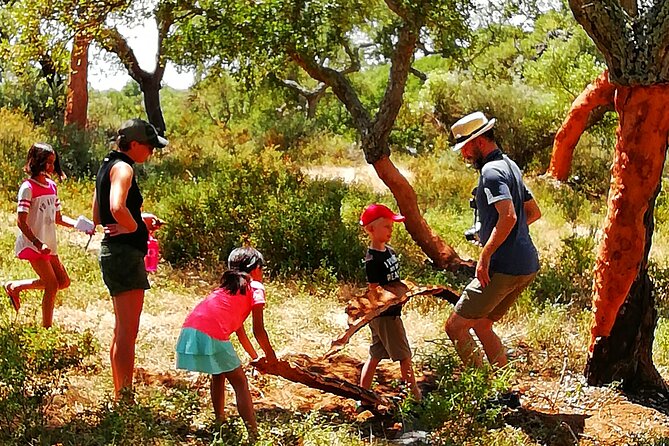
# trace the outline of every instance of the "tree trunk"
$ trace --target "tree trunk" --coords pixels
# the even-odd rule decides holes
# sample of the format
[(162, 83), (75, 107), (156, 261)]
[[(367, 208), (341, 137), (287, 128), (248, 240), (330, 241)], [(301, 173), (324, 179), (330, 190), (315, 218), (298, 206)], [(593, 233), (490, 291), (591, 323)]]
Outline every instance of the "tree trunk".
[(68, 125), (72, 124), (76, 125), (81, 129), (85, 129), (87, 122), (88, 90), (87, 79), (88, 57), (88, 53), (91, 41), (91, 37), (85, 32), (80, 32), (75, 35), (71, 55), (70, 74), (68, 83), (67, 94), (66, 107), (64, 119), (64, 124)]
[(160, 99), (161, 79), (157, 79), (157, 76), (152, 75), (144, 78), (140, 84), (140, 88), (143, 94), (145, 108), (149, 122), (154, 125), (161, 136), (165, 136), (166, 126), (161, 108)]
[(594, 294), (593, 298), (594, 316), (590, 349), (592, 351), (598, 337), (609, 336), (617, 315), (640, 271), (646, 246), (644, 218), (660, 181), (665, 158), (669, 128), (669, 116), (665, 111), (669, 90), (669, 86), (633, 87), (617, 86), (615, 103), (619, 118), (616, 149), (608, 201), (608, 210), (604, 226), (604, 235), (599, 247), (594, 273)]
[(654, 220), (653, 216), (656, 198), (661, 188), (660, 182), (644, 216), (645, 236), (645, 246), (643, 262), (625, 302), (619, 311), (610, 336), (597, 338), (594, 348), (587, 361), (585, 375), (589, 385), (602, 385), (621, 380), (625, 392), (638, 393), (645, 390), (659, 390), (666, 392), (666, 385), (654, 365), (652, 359), (652, 349), (658, 314), (655, 307), (654, 286), (648, 275), (648, 258), (654, 230)]
[(562, 182), (567, 179), (572, 163), (574, 150), (582, 134), (590, 123), (590, 117), (595, 111), (604, 107), (610, 107), (614, 102), (615, 86), (608, 81), (608, 71), (604, 71), (575, 99), (562, 125), (555, 136), (551, 161), (547, 173)]
[(473, 268), (474, 262), (462, 260), (452, 248), (443, 242), (441, 238), (432, 231), (423, 217), (418, 206), (416, 193), (413, 188), (388, 157), (386, 156), (372, 164), (381, 180), (387, 185), (397, 202), (401, 214), (405, 216), (405, 226), (412, 238), (426, 255), (432, 260), (437, 268), (453, 270), (464, 267)]
[(652, 346), (657, 317), (654, 305), (653, 286), (648, 276), (647, 264), (654, 228), (653, 214), (656, 197), (660, 190), (662, 169), (665, 161), (669, 131), (669, 119), (664, 112), (664, 106), (669, 96), (669, 86), (637, 87), (618, 86), (616, 97), (616, 110), (620, 117), (604, 235), (600, 247), (594, 272), (594, 318), (589, 356), (585, 374), (590, 384), (599, 385), (622, 380), (624, 389), (632, 392), (650, 388), (665, 390), (665, 386), (652, 361)]

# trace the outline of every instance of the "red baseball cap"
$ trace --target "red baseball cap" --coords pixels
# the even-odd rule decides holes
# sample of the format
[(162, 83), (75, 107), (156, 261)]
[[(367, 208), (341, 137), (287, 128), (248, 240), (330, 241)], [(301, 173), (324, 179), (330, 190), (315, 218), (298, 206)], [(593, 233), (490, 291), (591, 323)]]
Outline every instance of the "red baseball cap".
[(404, 215), (396, 214), (390, 209), (386, 206), (382, 204), (371, 204), (364, 210), (360, 218), (360, 225), (365, 226), (380, 218), (386, 218), (390, 219), (395, 222), (401, 222), (405, 220)]

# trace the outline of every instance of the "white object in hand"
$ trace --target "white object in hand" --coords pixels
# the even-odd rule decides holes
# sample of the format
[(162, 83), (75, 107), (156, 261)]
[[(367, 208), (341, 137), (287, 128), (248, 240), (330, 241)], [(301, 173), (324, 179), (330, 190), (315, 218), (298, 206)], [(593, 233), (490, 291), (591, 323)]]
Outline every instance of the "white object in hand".
[(84, 216), (79, 216), (77, 219), (74, 227), (78, 230), (82, 232), (88, 233), (93, 231), (95, 228), (95, 226), (93, 222)]

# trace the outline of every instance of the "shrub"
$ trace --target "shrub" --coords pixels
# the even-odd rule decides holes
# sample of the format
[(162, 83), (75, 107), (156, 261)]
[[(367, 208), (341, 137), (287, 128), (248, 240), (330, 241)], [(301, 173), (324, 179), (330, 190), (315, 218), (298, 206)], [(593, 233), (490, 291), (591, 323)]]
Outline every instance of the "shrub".
[(449, 125), (473, 110), (479, 110), (497, 119), (495, 130), (495, 137), (505, 152), (523, 168), (529, 165), (533, 160), (538, 159), (540, 165), (546, 165), (550, 155), (554, 135), (560, 124), (567, 104), (558, 104), (555, 97), (548, 92), (517, 82), (498, 82), (490, 85), (483, 81), (476, 81), (461, 73), (435, 73), (430, 77), (423, 94), (426, 101), (433, 103), (435, 116), (444, 124)]
[(530, 286), (531, 293), (538, 303), (552, 303), (573, 304), (580, 308), (587, 307), (590, 301), (592, 282), (592, 270), (595, 260), (594, 239), (592, 235), (582, 236), (575, 233), (562, 239), (562, 244), (557, 254), (557, 258), (545, 261), (535, 279)]
[(509, 374), (511, 370), (507, 368), (494, 373), (490, 369), (468, 368), (456, 374), (456, 369), (461, 363), (452, 349), (446, 349), (442, 343), (435, 343), (435, 349), (418, 356), (419, 362), (423, 367), (434, 372), (436, 379), (436, 388), (425, 395), (421, 403), (406, 402), (400, 407), (403, 417), (403, 421), (430, 431), (431, 444), (446, 445), (458, 445), (463, 443), (465, 439), (482, 434), (499, 422), (500, 407), (493, 407), (489, 402), (509, 387)]
[(360, 273), (359, 262), (363, 251), (356, 224), (342, 221), (341, 206), (348, 187), (337, 181), (307, 180), (299, 171), (282, 159), (278, 152), (268, 149), (259, 156), (244, 159), (236, 158), (218, 164), (220, 171), (197, 182), (185, 182), (174, 184), (168, 196), (164, 197), (158, 205), (159, 216), (180, 215), (181, 219), (173, 221), (163, 230), (161, 239), (165, 258), (178, 264), (199, 263), (217, 267), (234, 247), (250, 242), (263, 253), (269, 262), (271, 271), (276, 274), (310, 273), (322, 268), (332, 268), (341, 277), (352, 277)]
[(0, 120), (3, 124), (0, 128), (0, 185), (6, 197), (14, 201), (20, 184), (25, 175), (23, 168), (26, 162), (26, 156), (31, 145), (36, 141), (44, 138), (25, 115), (5, 109), (0, 109)]
[(98, 347), (94, 338), (89, 331), (82, 334), (64, 332), (54, 328), (48, 330), (33, 326), (15, 325), (3, 318), (0, 327), (0, 343), (3, 347), (0, 363), (0, 439), (2, 443), (27, 444), (40, 435), (47, 422), (47, 412), (54, 396), (64, 393), (68, 386), (68, 371), (83, 365), (85, 359), (95, 353)]
[(87, 130), (83, 130), (74, 125), (62, 127), (55, 126), (49, 130), (55, 136), (47, 140), (54, 148), (60, 157), (61, 165), (68, 176), (72, 176), (76, 178), (92, 178), (96, 174), (104, 156), (109, 150), (109, 143), (104, 131), (98, 128), (91, 128)]

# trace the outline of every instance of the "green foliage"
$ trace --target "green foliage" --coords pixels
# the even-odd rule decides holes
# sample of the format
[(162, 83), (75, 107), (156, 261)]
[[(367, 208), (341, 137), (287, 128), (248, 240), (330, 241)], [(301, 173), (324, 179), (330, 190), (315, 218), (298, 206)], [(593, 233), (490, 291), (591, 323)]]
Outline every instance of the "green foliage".
[(66, 85), (64, 81), (60, 80), (54, 83), (49, 83), (37, 69), (30, 69), (17, 79), (5, 79), (0, 82), (0, 108), (13, 109), (29, 115), (35, 124), (43, 124), (49, 122), (61, 122), (65, 108), (66, 90)]
[(96, 341), (89, 331), (82, 334), (63, 332), (56, 329), (45, 329), (32, 326), (14, 325), (4, 315), (0, 321), (0, 343), (3, 347), (0, 363), (0, 439), (3, 444), (26, 444), (39, 436), (47, 420), (46, 413), (55, 396), (64, 393), (68, 387), (68, 372), (83, 365), (86, 358), (95, 353), (98, 348)]
[(109, 145), (105, 134), (98, 129), (82, 130), (75, 125), (63, 127), (57, 126), (50, 130), (56, 136), (46, 141), (51, 144), (59, 155), (62, 168), (67, 175), (77, 178), (91, 178), (95, 176), (104, 156), (109, 150)]
[(660, 193), (657, 198), (655, 204), (655, 209), (654, 216), (656, 225), (662, 226), (669, 222), (669, 178), (662, 178), (661, 183), (662, 188)]
[(202, 182), (176, 184), (158, 204), (156, 211), (161, 215), (178, 215), (182, 218), (170, 222), (161, 235), (161, 239), (165, 258), (178, 264), (201, 262), (217, 268), (233, 248), (247, 242), (259, 249), (267, 258), (273, 273), (281, 275), (312, 272), (324, 268), (333, 268), (340, 277), (354, 277), (361, 273), (358, 263), (362, 255), (362, 245), (358, 238), (358, 228), (353, 224), (345, 224), (341, 218), (341, 205), (347, 189), (342, 183), (334, 181), (310, 181), (280, 158), (280, 153), (267, 149), (256, 157), (228, 159), (218, 165), (219, 171)]
[(110, 445), (115, 444), (134, 445), (147, 444), (174, 445), (185, 444), (187, 438), (202, 441), (204, 437), (211, 437), (205, 432), (191, 432), (194, 415), (200, 410), (200, 396), (195, 392), (181, 385), (167, 388), (155, 388), (133, 401), (120, 400), (116, 402), (106, 401), (96, 408), (84, 411), (61, 428), (59, 432), (45, 432), (41, 440), (81, 446)]
[(662, 315), (669, 316), (669, 266), (660, 263), (651, 259), (649, 262), (649, 275), (653, 283), (656, 305)]
[(582, 236), (575, 233), (562, 239), (560, 247), (557, 251), (555, 257), (544, 260), (541, 268), (537, 276), (529, 287), (537, 303), (555, 303), (572, 304), (579, 308), (589, 305), (591, 295), (592, 279), (592, 269), (595, 261), (594, 242), (594, 234)]
[(88, 117), (89, 127), (98, 128), (111, 134), (115, 133), (121, 123), (128, 119), (135, 117), (142, 117), (144, 113), (141, 91), (140, 92), (136, 82), (131, 81), (120, 91), (113, 90), (102, 92), (93, 90), (89, 94), (89, 98)]
[(338, 415), (326, 415), (315, 412), (308, 413), (297, 413), (259, 414), (259, 438), (255, 441), (251, 442), (241, 419), (237, 417), (231, 418), (222, 425), (212, 441), (211, 446), (231, 446), (244, 445), (267, 446), (290, 446), (302, 444), (317, 446), (361, 446), (365, 443), (359, 438), (353, 427), (337, 419)]
[(479, 110), (497, 119), (495, 127), (495, 136), (505, 152), (521, 166), (525, 167), (533, 160), (539, 160), (541, 165), (546, 165), (551, 153), (553, 136), (561, 121), (560, 110), (566, 110), (565, 105), (559, 105), (551, 94), (518, 82), (513, 83), (476, 81), (461, 73), (435, 73), (430, 77), (425, 90), (425, 100), (434, 104), (435, 115), (443, 123), (450, 124), (473, 110)]
[(28, 151), (30, 147), (33, 143), (42, 139), (42, 135), (24, 115), (1, 108), (0, 109), (0, 120), (3, 124), (0, 128), (0, 181), (3, 193), (7, 199), (14, 200), (21, 182), (26, 175), (23, 171)]
[(499, 423), (500, 407), (489, 403), (500, 393), (509, 388), (509, 369), (504, 369), (495, 373), (490, 370), (472, 368), (468, 368), (459, 373), (455, 373), (461, 363), (454, 351), (446, 347), (439, 341), (433, 350), (419, 355), (419, 363), (434, 373), (436, 380), (435, 389), (426, 394), (420, 403), (408, 401), (401, 406), (402, 420), (414, 427), (432, 431), (430, 444), (449, 445), (460, 445), (468, 438), (479, 435)]

